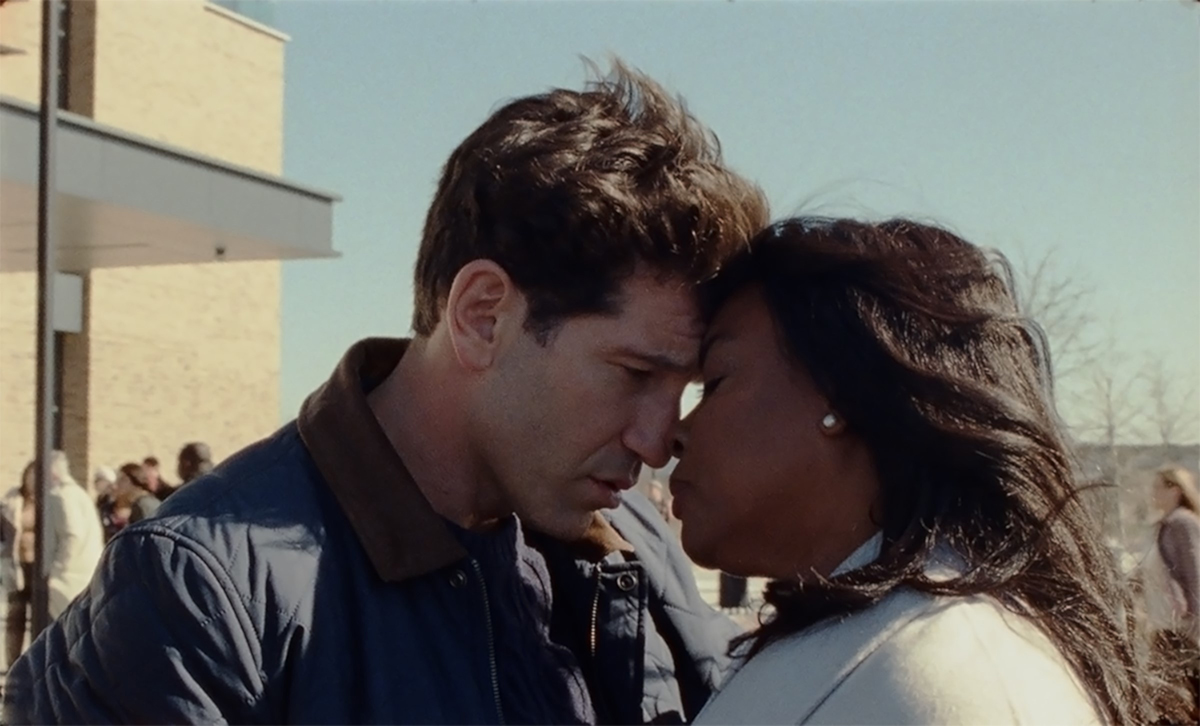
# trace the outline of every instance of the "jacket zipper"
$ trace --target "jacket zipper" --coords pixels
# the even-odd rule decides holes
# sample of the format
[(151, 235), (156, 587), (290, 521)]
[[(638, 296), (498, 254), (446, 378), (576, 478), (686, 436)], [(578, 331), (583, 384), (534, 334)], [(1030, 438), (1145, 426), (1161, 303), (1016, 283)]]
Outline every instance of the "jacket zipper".
[(596, 717), (596, 723), (619, 723), (620, 721), (614, 718), (605, 689), (601, 686), (599, 674), (600, 668), (597, 658), (598, 646), (598, 630), (599, 608), (602, 591), (602, 576), (603, 570), (600, 563), (595, 563), (594, 570), (595, 587), (590, 616), (588, 643), (590, 653), (589, 666), (595, 688), (589, 687), (593, 697), (593, 705)]
[(594, 597), (592, 603), (589, 633), (589, 648), (591, 657), (594, 664), (597, 648), (598, 612), (601, 593), (601, 568), (598, 563), (594, 565), (595, 583)]
[(480, 565), (475, 559), (471, 559), (471, 563), (481, 587), (486, 618), (490, 675), (492, 689), (498, 716), (499, 723), (503, 726), (505, 722), (498, 679), (498, 674), (494, 630), (486, 583)]

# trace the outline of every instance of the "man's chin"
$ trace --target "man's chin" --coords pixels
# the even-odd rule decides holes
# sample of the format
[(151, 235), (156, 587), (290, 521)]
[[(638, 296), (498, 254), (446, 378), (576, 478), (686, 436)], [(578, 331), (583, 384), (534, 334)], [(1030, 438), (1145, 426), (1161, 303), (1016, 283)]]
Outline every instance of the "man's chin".
[(521, 518), (523, 527), (561, 541), (570, 542), (581, 540), (592, 526), (596, 513), (592, 511), (574, 516), (569, 516), (559, 513), (555, 516), (544, 516), (528, 515)]

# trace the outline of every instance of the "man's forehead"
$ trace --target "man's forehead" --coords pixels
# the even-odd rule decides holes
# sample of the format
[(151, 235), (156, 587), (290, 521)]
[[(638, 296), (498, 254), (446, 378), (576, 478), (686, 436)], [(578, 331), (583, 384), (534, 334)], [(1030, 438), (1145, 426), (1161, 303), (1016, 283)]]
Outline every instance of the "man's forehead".
[(632, 276), (623, 283), (617, 298), (621, 318), (642, 320), (659, 325), (670, 325), (682, 332), (698, 336), (704, 332), (697, 287), (693, 284), (676, 277), (662, 277), (647, 273), (640, 273)]
[(650, 359), (656, 359), (667, 367), (679, 368), (690, 367), (696, 364), (705, 326), (698, 313), (682, 305), (666, 305), (656, 308), (650, 307), (636, 312), (629, 310), (620, 319), (614, 343), (622, 352)]
[(641, 271), (625, 280), (617, 296), (615, 309), (606, 315), (586, 316), (580, 320), (590, 318), (588, 325), (603, 341), (603, 352), (610, 356), (637, 359), (655, 367), (679, 370), (691, 370), (696, 367), (700, 343), (705, 330), (695, 286), (674, 278), (665, 278)]
[(699, 338), (696, 344), (688, 348), (674, 347), (670, 349), (657, 348), (650, 345), (640, 345), (636, 344), (612, 346), (608, 351), (611, 356), (625, 359), (658, 369), (674, 372), (689, 374), (695, 370), (698, 364)]

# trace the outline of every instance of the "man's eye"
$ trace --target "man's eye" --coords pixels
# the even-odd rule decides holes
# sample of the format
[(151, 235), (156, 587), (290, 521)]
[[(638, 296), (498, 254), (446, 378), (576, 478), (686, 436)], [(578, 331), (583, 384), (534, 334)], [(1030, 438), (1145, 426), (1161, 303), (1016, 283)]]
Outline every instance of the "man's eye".
[(716, 378), (706, 379), (703, 384), (702, 395), (707, 396), (712, 394), (724, 379), (724, 377), (718, 377)]

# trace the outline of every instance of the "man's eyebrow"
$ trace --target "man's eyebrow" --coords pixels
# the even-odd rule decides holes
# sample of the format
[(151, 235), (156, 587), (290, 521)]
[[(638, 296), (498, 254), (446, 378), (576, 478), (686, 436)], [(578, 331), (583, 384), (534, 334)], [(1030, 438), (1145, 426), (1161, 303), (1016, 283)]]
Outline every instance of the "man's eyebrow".
[(699, 364), (702, 365), (714, 344), (718, 342), (730, 340), (730, 336), (726, 333), (721, 332), (714, 335), (706, 336), (702, 341), (699, 352)]
[(618, 348), (615, 352), (618, 356), (633, 359), (645, 365), (661, 370), (679, 373), (692, 373), (696, 366), (690, 361), (681, 361), (666, 355), (651, 353), (625, 348)]

